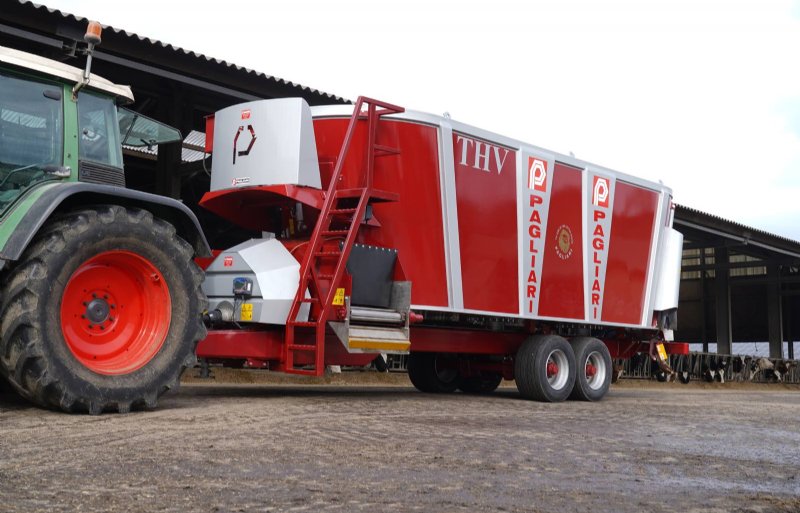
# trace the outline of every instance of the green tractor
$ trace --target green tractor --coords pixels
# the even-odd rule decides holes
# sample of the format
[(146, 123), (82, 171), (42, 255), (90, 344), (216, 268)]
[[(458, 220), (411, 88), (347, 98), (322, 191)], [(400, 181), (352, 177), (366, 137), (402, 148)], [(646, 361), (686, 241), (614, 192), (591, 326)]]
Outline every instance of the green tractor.
[(182, 370), (195, 364), (195, 345), (207, 334), (201, 318), (207, 302), (201, 288), (203, 275), (192, 259), (211, 254), (194, 213), (178, 201), (125, 188), (121, 145), (150, 146), (181, 140), (179, 131), (120, 107), (134, 100), (130, 89), (90, 75), (91, 51), (100, 40), (99, 25), (92, 23), (87, 31), (88, 57), (85, 70), (14, 50), (0, 47), (0, 381), (6, 380), (18, 393), (38, 405), (70, 412), (128, 411), (132, 408), (154, 407), (161, 393), (177, 387)]

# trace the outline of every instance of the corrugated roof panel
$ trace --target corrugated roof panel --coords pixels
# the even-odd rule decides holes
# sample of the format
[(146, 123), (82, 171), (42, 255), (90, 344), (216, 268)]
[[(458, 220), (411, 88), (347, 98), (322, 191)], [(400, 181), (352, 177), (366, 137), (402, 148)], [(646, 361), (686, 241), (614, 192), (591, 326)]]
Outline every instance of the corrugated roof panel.
[[(279, 85), (284, 85), (325, 98), (330, 99), (332, 103), (350, 102), (350, 100), (280, 78), (276, 77), (215, 58), (192, 51), (188, 51), (180, 47), (143, 36), (107, 25), (103, 25), (103, 29), (136, 41), (146, 43), (155, 47), (166, 49), (176, 53), (219, 65), (244, 73), (274, 82)], [(18, 0), (21, 5), (29, 5), (35, 9), (45, 11), (52, 15), (58, 15), (75, 21), (89, 23), (87, 18), (78, 16), (26, 0)]]

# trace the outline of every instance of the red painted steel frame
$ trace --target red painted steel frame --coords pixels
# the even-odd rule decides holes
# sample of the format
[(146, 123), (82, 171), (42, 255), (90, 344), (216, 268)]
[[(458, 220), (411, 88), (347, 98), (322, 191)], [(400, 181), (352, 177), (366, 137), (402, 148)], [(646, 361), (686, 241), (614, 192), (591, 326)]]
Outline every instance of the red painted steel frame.
[(211, 330), (206, 338), (198, 344), (196, 352), (199, 358), (216, 359), (244, 359), (249, 358), (267, 360), (278, 360), (282, 355), (284, 336), (284, 330), (265, 331), (249, 330)]
[[(445, 328), (411, 327), (412, 351), (481, 355), (515, 355), (521, 344), (529, 335), (521, 332), (508, 333)], [(284, 348), (284, 330), (279, 329), (270, 331), (254, 330), (210, 330), (206, 339), (200, 342), (196, 352), (199, 358), (216, 359), (250, 359), (276, 362), (272, 370), (285, 370), (280, 362)], [(326, 337), (326, 365), (366, 365), (373, 359), (374, 355), (347, 354), (340, 342), (332, 335)], [(603, 341), (608, 347), (612, 358), (629, 358), (638, 352), (649, 353), (649, 342), (610, 340)], [(688, 343), (664, 343), (668, 354), (688, 354)], [(490, 369), (472, 362), (471, 367)], [(314, 363), (309, 357), (304, 363)], [(496, 371), (503, 367), (490, 367)]]
[[(281, 360), (284, 352), (284, 329), (274, 330), (211, 330), (206, 338), (199, 343), (196, 352), (198, 357), (213, 360), (249, 360), (271, 362), (270, 369), (276, 371), (287, 371)], [(340, 341), (331, 333), (326, 333), (325, 345), (326, 365), (346, 365), (363, 366), (368, 364), (375, 358), (375, 354), (351, 354), (347, 353)], [(310, 365), (315, 363), (311, 356), (304, 358), (298, 358), (298, 364)], [(303, 344), (312, 338), (310, 334), (303, 339)]]

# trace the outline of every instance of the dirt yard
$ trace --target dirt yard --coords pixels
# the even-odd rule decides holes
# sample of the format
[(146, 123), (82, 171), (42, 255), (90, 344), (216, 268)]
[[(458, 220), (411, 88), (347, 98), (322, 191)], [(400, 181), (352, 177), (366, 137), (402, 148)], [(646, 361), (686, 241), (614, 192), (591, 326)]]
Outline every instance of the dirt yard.
[(336, 511), (448, 511), (635, 512), (800, 512), (800, 389), (775, 385), (688, 385), (622, 382), (600, 403), (541, 404), (520, 400), (514, 387), (505, 387), (491, 397), (425, 395), (411, 389), (404, 375), (333, 377), (331, 385), (303, 384), (295, 380), (253, 385), (263, 374), (236, 374), (236, 384), (221, 385), (232, 376), (218, 371), (217, 382), (198, 384), (190, 378), (179, 393), (165, 396), (156, 411), (94, 417), (68, 415), (35, 409), (9, 395), (0, 396), (0, 512), (144, 511), (179, 512)]

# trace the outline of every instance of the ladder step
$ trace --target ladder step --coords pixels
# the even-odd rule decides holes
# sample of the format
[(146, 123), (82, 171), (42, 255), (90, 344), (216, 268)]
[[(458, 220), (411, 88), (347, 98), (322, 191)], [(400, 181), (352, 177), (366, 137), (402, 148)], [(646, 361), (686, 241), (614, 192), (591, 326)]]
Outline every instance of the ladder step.
[(321, 232), (321, 235), (325, 236), (338, 235), (345, 235), (349, 234), (349, 230), (327, 230)]
[(288, 346), (288, 350), (297, 351), (312, 352), (316, 352), (316, 346), (314, 345), (298, 344), (292, 344)]
[(344, 208), (340, 209), (332, 209), (328, 212), (332, 215), (336, 215), (353, 214), (356, 212), (356, 208)]
[(314, 256), (319, 257), (325, 257), (338, 256), (342, 254), (341, 251), (322, 251), (314, 253)]
[(360, 197), (363, 193), (365, 189), (353, 188), (348, 189), (339, 189), (334, 192), (336, 198), (353, 198)]
[(322, 279), (330, 280), (333, 279), (334, 275), (332, 274), (319, 274), (318, 273), (317, 278)]
[(289, 323), (293, 326), (304, 327), (316, 327), (317, 323), (315, 322), (303, 321), (293, 321)]
[(319, 303), (319, 298), (311, 297), (307, 298), (303, 298), (299, 301), (302, 303)]
[(375, 155), (377, 157), (385, 156), (401, 154), (398, 149), (376, 144), (374, 145)]

